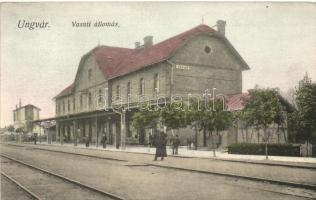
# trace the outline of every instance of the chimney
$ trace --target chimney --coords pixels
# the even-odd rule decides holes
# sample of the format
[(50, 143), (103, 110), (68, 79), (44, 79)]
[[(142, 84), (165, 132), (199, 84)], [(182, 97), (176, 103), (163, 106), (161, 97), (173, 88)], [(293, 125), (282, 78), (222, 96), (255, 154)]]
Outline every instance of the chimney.
[(16, 103), (16, 108), (17, 110), (18, 106)]
[(152, 46), (153, 44), (153, 36), (145, 36), (143, 40), (144, 40), (144, 47), (147, 48)]
[(140, 47), (140, 42), (138, 41), (136, 42), (135, 43), (135, 49), (139, 49)]
[(20, 98), (19, 100), (19, 107), (20, 109), (22, 105), (21, 100)]
[(225, 29), (226, 21), (222, 20), (218, 20), (217, 23), (217, 30), (220, 34), (225, 35)]

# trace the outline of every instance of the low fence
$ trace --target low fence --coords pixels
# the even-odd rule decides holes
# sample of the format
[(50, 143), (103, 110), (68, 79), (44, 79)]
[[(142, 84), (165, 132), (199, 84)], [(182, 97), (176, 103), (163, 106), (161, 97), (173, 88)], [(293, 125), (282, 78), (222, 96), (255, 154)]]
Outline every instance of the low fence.
[[(29, 134), (25, 134), (21, 133), (22, 134), (17, 133), (14, 133), (10, 134), (1, 134), (0, 137), (0, 141), (5, 142), (13, 141), (18, 142), (33, 142), (35, 138), (34, 137), (34, 136)], [(43, 141), (47, 141), (47, 136), (45, 135), (41, 135), (37, 136), (37, 142)]]
[[(316, 150), (312, 146), (310, 143), (306, 148), (306, 144), (268, 144), (268, 155), (281, 156), (294, 156), (298, 157), (302, 156), (309, 157), (313, 155), (314, 155), (315, 158), (315, 154), (312, 152)], [(258, 155), (265, 155), (265, 144), (263, 143), (235, 143), (228, 146), (228, 153), (233, 154)]]

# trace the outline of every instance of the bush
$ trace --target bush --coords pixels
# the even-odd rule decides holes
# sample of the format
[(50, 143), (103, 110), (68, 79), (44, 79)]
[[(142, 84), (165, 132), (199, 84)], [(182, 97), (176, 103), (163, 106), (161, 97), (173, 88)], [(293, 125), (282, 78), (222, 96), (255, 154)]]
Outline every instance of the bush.
[[(265, 144), (259, 143), (260, 144), (246, 143), (235, 143), (228, 146), (228, 153), (233, 154), (237, 154), (256, 155), (265, 155)], [(268, 144), (268, 155), (283, 156), (300, 156), (300, 145), (288, 144)]]

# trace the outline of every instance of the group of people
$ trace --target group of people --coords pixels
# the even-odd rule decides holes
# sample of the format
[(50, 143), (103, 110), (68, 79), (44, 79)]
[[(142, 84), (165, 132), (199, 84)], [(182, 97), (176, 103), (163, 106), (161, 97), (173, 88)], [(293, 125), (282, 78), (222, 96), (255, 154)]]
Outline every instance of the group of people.
[[(166, 148), (168, 140), (167, 138), (167, 134), (161, 131), (158, 131), (153, 137), (151, 142), (149, 142), (153, 144), (152, 145), (156, 147), (156, 151), (154, 159), (155, 162), (159, 156), (162, 160), (164, 160), (164, 157), (167, 157), (167, 152)], [(170, 142), (171, 142), (172, 149), (172, 153), (173, 155), (178, 154), (178, 148), (180, 145), (180, 140), (178, 135), (174, 136), (176, 137), (171, 138)]]
[[(103, 133), (101, 140), (102, 147), (105, 148), (106, 148), (106, 146), (107, 138), (105, 133)], [(85, 139), (85, 143), (86, 147), (89, 147), (90, 143), (90, 139), (91, 141), (90, 137), (86, 137)]]
[[(167, 152), (166, 148), (168, 140), (167, 134), (163, 131), (157, 131), (157, 133), (153, 135), (150, 135), (149, 141), (149, 145), (152, 146), (156, 147), (156, 151), (154, 159), (156, 162), (160, 156), (161, 160), (164, 160), (164, 157), (167, 157)], [(172, 153), (173, 155), (178, 154), (178, 149), (180, 145), (180, 140), (178, 135), (176, 135), (170, 139), (170, 141), (172, 148)], [(103, 148), (106, 148), (107, 138), (106, 134), (104, 133), (102, 134), (101, 143)], [(90, 138), (88, 137), (85, 138), (85, 143), (86, 147), (89, 147), (90, 142)], [(34, 134), (34, 142), (36, 145), (37, 138), (37, 134)]]

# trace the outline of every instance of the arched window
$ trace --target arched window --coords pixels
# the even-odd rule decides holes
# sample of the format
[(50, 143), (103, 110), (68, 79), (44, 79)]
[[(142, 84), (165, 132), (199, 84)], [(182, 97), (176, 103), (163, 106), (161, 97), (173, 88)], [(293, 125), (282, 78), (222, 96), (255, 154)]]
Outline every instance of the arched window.
[(144, 95), (145, 91), (145, 82), (143, 78), (141, 78), (139, 84), (139, 95)]

